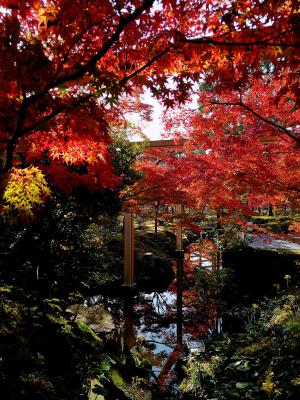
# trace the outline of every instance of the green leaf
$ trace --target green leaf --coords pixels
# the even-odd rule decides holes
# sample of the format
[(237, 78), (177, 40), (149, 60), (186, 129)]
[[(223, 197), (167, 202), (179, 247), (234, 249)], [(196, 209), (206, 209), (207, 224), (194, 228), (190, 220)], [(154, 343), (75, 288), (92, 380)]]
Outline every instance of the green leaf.
[(194, 149), (194, 153), (199, 154), (205, 154), (206, 153), (204, 149), (200, 148), (195, 150)]
[(39, 352), (37, 352), (37, 358), (39, 362), (39, 363), (43, 364), (45, 363), (45, 359), (44, 355)]
[(237, 382), (236, 385), (235, 385), (237, 389), (243, 389), (249, 386), (251, 384), (248, 382)]
[(248, 364), (248, 362), (244, 362), (246, 363), (237, 366), (236, 369), (240, 371), (247, 371), (251, 369)]

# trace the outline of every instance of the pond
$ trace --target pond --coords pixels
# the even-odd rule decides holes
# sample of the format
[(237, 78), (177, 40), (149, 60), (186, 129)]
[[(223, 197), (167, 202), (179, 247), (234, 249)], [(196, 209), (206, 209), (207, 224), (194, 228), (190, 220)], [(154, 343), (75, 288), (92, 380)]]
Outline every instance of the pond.
[[(183, 362), (188, 352), (203, 351), (205, 346), (203, 341), (212, 331), (221, 332), (222, 326), (222, 320), (214, 308), (208, 304), (203, 305), (203, 299), (199, 298), (190, 283), (191, 278), (190, 270), (185, 267), (189, 263), (184, 263), (184, 267), (180, 266), (177, 260), (177, 277), (169, 283), (168, 289), (163, 291), (141, 292), (131, 292), (124, 296), (111, 296), (104, 294), (93, 297), (89, 300), (90, 304), (101, 303), (113, 316), (116, 321), (123, 329), (125, 342), (129, 348), (137, 348), (145, 360), (151, 365), (153, 380), (157, 382), (164, 399), (179, 399), (180, 370), (179, 365)], [(206, 258), (200, 259), (199, 254), (192, 253), (189, 258), (195, 269), (199, 267), (208, 270), (212, 270), (212, 263)]]

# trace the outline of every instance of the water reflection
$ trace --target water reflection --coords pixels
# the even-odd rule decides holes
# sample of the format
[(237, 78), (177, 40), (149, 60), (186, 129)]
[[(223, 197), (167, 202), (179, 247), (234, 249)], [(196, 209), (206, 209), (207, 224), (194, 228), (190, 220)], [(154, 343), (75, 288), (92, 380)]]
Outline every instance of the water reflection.
[(124, 340), (128, 347), (131, 348), (135, 346), (136, 344), (135, 324), (134, 307), (134, 301), (133, 297), (129, 297), (125, 299), (124, 298), (123, 313), (123, 317), (124, 321), (123, 330)]
[(220, 333), (222, 329), (222, 319), (218, 312), (213, 298), (214, 294), (209, 287), (203, 287), (199, 291), (199, 286), (195, 285), (195, 279), (197, 268), (210, 273), (212, 269), (212, 263), (207, 257), (201, 257), (194, 251), (187, 260), (177, 259), (176, 278), (170, 285), (167, 291), (161, 292), (127, 294), (124, 298), (100, 295), (90, 299), (90, 303), (102, 303), (123, 329), (125, 342), (129, 348), (136, 348), (152, 366), (152, 370), (158, 382), (163, 393), (173, 392), (175, 398), (178, 390), (176, 368), (176, 361), (185, 354), (187, 341), (198, 343), (213, 331)]
[(182, 302), (183, 280), (183, 276), (184, 256), (184, 252), (182, 251), (177, 251), (176, 254), (176, 296), (177, 326), (177, 345), (178, 347), (182, 345), (183, 333), (183, 313)]

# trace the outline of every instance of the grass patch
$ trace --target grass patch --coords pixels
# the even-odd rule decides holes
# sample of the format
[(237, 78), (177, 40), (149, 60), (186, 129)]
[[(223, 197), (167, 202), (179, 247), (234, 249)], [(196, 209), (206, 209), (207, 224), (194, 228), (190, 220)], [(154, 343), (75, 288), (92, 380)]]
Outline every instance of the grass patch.
[(300, 221), (299, 215), (289, 216), (284, 216), (280, 215), (276, 216), (268, 216), (262, 215), (264, 216), (253, 216), (249, 219), (255, 224), (260, 225), (267, 229), (271, 232), (276, 233), (289, 233), (289, 226), (296, 222)]

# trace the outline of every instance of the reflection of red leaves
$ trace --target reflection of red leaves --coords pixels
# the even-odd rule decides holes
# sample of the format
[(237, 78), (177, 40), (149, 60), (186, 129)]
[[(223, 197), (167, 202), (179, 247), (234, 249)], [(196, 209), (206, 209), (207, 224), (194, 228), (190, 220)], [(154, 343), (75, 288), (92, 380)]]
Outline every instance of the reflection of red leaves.
[(208, 332), (211, 328), (210, 324), (202, 323), (195, 323), (192, 325), (186, 326), (185, 329), (186, 333), (190, 334), (196, 339), (201, 339), (206, 336)]
[(163, 393), (167, 391), (171, 383), (176, 379), (176, 375), (172, 369), (171, 369), (174, 364), (175, 364), (182, 353), (183, 347), (179, 343), (169, 356), (159, 375), (158, 380), (158, 384), (161, 392)]
[(188, 290), (183, 291), (182, 295), (183, 297), (183, 301), (185, 305), (194, 304), (198, 301), (198, 296), (196, 291), (192, 289)]
[[(217, 251), (217, 247), (215, 243), (213, 241), (205, 239), (200, 244), (194, 243), (189, 246), (188, 251), (186, 255), (185, 268), (186, 273), (189, 274), (193, 273), (195, 267), (197, 267), (201, 264), (200, 260), (203, 259), (207, 260), (212, 262), (215, 256)], [(200, 256), (194, 260), (193, 259), (194, 254)]]

